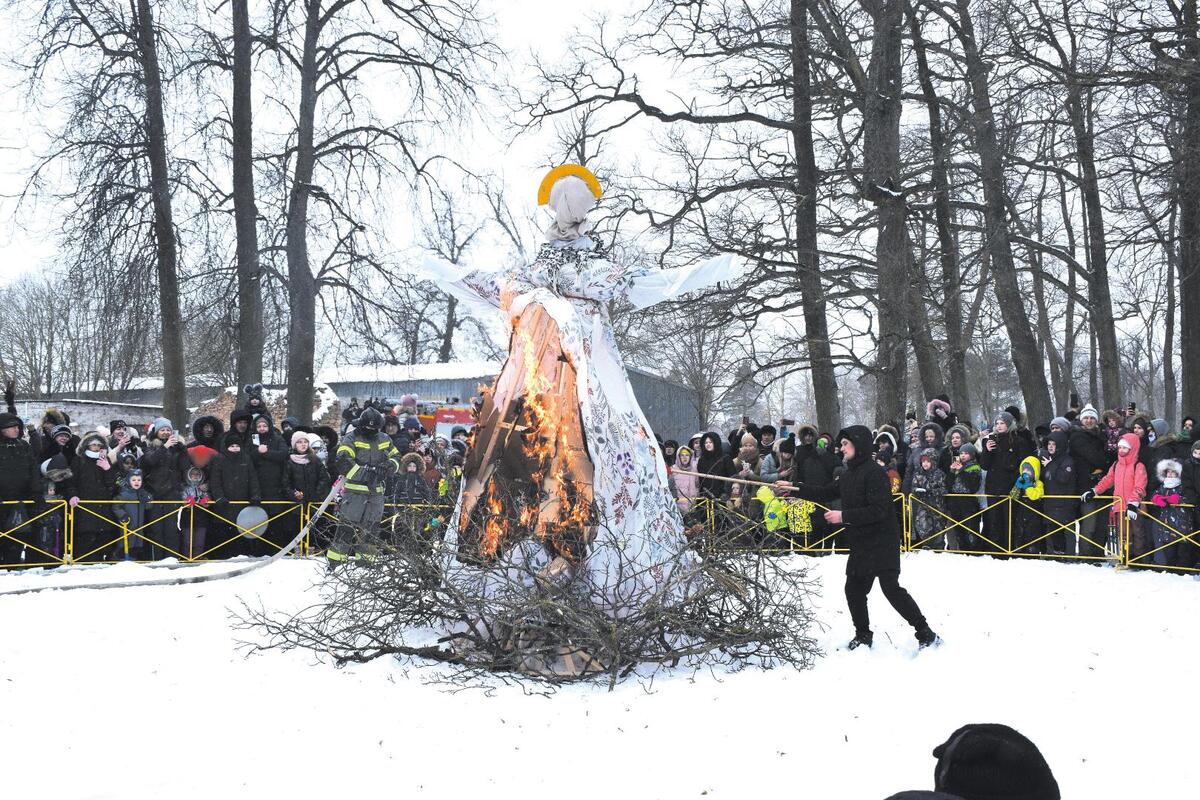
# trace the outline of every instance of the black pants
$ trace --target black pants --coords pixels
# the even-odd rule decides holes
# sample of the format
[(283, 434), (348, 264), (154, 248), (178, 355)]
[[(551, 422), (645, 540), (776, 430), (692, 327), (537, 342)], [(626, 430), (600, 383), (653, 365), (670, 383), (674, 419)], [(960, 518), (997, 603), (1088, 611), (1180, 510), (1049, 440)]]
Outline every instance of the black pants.
[(870, 630), (867, 597), (877, 577), (885, 597), (895, 610), (916, 630), (921, 630), (927, 627), (926, 621), (914, 599), (898, 582), (899, 570), (888, 570), (879, 572), (857, 575), (847, 575), (845, 593), (856, 634), (868, 634)]

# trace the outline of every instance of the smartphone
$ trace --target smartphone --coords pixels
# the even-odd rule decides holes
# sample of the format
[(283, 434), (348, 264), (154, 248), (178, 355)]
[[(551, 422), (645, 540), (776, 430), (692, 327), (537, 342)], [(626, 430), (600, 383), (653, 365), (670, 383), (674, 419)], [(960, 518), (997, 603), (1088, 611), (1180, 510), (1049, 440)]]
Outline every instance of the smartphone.
[(742, 425), (745, 426), (749, 425), (750, 421), (750, 419), (748, 415), (743, 415), (741, 421)]
[(1130, 401), (1128, 405), (1129, 410), (1132, 412), (1132, 411), (1136, 411), (1136, 403), (1132, 401)]
[(252, 437), (252, 441), (255, 446), (258, 446), (260, 443), (259, 434), (255, 433)]

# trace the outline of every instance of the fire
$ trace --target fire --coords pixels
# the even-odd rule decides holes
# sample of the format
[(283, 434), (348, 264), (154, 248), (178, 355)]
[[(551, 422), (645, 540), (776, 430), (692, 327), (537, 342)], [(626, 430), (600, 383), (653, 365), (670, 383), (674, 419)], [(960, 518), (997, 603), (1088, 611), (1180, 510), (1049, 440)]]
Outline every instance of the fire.
[[(563, 354), (552, 318), (538, 306), (514, 323), (513, 356), (493, 388), (497, 412), (491, 448), (479, 466), (488, 488), (478, 487), (485, 514), (478, 546), (483, 558), (494, 557), (504, 545), (506, 538), (534, 535), (556, 554), (568, 558), (585, 543), (594, 519), (591, 489), (591, 463), (586, 454), (576, 398), (575, 371), (567, 356)], [(507, 417), (504, 409), (512, 409), (516, 413)]]

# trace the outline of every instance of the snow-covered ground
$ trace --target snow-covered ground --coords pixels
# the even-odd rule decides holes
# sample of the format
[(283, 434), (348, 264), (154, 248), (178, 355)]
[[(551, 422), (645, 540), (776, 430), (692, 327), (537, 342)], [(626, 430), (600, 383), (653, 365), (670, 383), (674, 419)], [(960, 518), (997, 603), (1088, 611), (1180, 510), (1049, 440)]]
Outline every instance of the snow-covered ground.
[[(836, 650), (851, 633), (840, 590), (844, 558), (812, 560), (826, 590), (819, 604), (825, 655), (810, 672), (782, 670), (660, 677), (650, 686), (630, 681), (611, 693), (599, 686), (567, 687), (551, 697), (528, 696), (518, 686), (448, 693), (431, 684), (437, 669), (383, 661), (339, 670), (306, 653), (243, 656), (229, 614), (243, 599), (286, 610), (300, 605), (320, 566), (309, 562), (283, 562), (240, 579), (195, 586), (38, 593), (0, 598), (0, 748), (5, 798), (311, 798), (424, 795), (446, 797), (770, 797), (878, 800), (903, 788), (932, 788), (932, 748), (965, 721), (1003, 721), (1038, 743), (1057, 776), (1065, 798), (1195, 798), (1200, 771), (1195, 755), (1200, 666), (1200, 582), (1187, 577), (1123, 572), (1089, 566), (919, 554), (905, 556), (903, 579), (947, 644), (916, 657), (913, 636), (876, 591), (871, 597), (877, 644), (872, 652)], [(76, 575), (0, 575), (0, 591), (47, 582), (76, 583)], [(149, 569), (118, 566), (123, 578)]]

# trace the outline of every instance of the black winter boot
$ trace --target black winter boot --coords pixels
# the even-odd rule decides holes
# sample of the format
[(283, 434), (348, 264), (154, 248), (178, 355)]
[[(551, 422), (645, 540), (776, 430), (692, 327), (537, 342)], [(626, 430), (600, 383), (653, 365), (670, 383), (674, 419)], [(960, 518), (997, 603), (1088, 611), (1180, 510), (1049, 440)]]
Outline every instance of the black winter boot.
[(868, 631), (864, 633), (856, 633), (855, 637), (848, 643), (847, 650), (853, 650), (864, 645), (867, 648), (871, 648), (873, 643), (873, 636), (872, 632)]
[(942, 641), (939, 636), (928, 627), (916, 630), (915, 636), (919, 644), (919, 648), (922, 649), (941, 644)]

